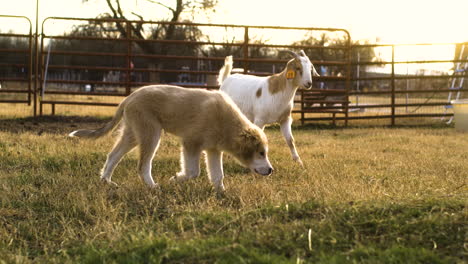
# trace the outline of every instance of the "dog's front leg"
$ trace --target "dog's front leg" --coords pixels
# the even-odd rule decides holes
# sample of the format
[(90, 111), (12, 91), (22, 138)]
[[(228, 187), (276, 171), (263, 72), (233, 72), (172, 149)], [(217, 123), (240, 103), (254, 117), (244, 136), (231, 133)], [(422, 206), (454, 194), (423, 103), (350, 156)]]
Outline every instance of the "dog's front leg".
[(181, 168), (180, 172), (178, 172), (176, 176), (171, 178), (171, 180), (183, 181), (198, 177), (200, 173), (199, 163), (201, 152), (198, 148), (192, 148), (188, 146), (185, 146), (182, 148), (180, 162)]
[(214, 187), (217, 192), (222, 192), (225, 190), (223, 182), (223, 178), (224, 176), (223, 171), (222, 156), (222, 152), (218, 150), (207, 150), (206, 153), (206, 163), (208, 171), (208, 175)]

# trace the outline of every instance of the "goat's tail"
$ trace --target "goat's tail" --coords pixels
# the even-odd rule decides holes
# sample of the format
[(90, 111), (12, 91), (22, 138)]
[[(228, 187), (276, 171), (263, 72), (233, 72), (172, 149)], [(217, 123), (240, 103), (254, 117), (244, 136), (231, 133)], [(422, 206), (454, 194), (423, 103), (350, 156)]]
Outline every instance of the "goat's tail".
[(72, 137), (76, 137), (91, 138), (93, 139), (101, 137), (105, 135), (115, 128), (120, 122), (123, 116), (125, 99), (118, 107), (118, 108), (114, 116), (110, 122), (106, 123), (103, 127), (93, 130), (84, 129), (76, 130), (70, 133), (68, 136)]
[(224, 66), (220, 69), (217, 81), (218, 81), (218, 84), (221, 85), (225, 79), (229, 76), (232, 70), (233, 66), (233, 60), (232, 56), (227, 56), (225, 59), (225, 61)]

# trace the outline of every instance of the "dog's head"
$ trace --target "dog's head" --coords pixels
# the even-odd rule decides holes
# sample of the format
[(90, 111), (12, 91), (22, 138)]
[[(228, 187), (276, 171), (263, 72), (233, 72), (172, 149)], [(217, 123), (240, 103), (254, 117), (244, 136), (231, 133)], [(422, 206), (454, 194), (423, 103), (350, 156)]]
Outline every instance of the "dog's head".
[(242, 131), (238, 136), (235, 149), (232, 153), (237, 160), (243, 165), (249, 168), (251, 171), (264, 176), (270, 175), (274, 171), (268, 159), (268, 145), (267, 138), (263, 131), (257, 127), (253, 126)]

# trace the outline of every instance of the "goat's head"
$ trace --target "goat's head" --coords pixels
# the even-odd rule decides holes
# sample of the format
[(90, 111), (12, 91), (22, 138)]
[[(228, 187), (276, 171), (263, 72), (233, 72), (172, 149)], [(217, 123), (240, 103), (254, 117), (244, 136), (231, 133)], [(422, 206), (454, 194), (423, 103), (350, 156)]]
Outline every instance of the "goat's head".
[(312, 89), (312, 76), (320, 76), (315, 69), (313, 65), (310, 60), (302, 49), (299, 53), (296, 53), (288, 50), (284, 51), (291, 55), (294, 59), (288, 62), (287, 69), (287, 79), (294, 79), (298, 86), (307, 89)]

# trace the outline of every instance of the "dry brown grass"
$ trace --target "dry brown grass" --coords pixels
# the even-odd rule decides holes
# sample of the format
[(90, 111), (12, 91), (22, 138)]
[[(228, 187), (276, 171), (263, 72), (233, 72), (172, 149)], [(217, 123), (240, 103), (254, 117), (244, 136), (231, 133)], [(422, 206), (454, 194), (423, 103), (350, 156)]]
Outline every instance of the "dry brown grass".
[[(78, 140), (66, 137), (67, 133), (79, 127), (97, 127), (101, 121), (75, 118), (46, 118), (42, 119), (13, 119), (0, 121), (0, 255), (7, 263), (42, 262), (57, 263), (72, 262), (102, 262), (133, 263), (166, 261), (206, 263), (228, 258), (231, 262), (295, 263), (298, 259), (327, 262), (346, 260), (380, 262), (390, 257), (405, 260), (416, 258), (415, 262), (451, 262), (463, 259), (463, 238), (466, 234), (462, 227), (467, 212), (462, 205), (466, 203), (468, 167), (468, 137), (448, 127), (393, 128), (328, 128), (306, 127), (293, 129), (298, 149), (306, 167), (302, 168), (293, 162), (278, 128), (266, 129), (270, 144), (270, 159), (276, 170), (270, 178), (252, 175), (229, 158), (225, 158), (225, 184), (227, 191), (224, 197), (217, 196), (212, 190), (203, 167), (202, 176), (184, 185), (172, 185), (168, 179), (178, 171), (179, 143), (175, 137), (165, 134), (153, 164), (153, 175), (163, 188), (160, 192), (149, 191), (136, 174), (137, 155), (133, 152), (117, 167), (113, 178), (121, 187), (114, 188), (101, 184), (98, 174), (114, 141), (111, 135), (96, 141)], [(313, 231), (310, 241), (314, 248), (308, 248), (308, 229)]]

